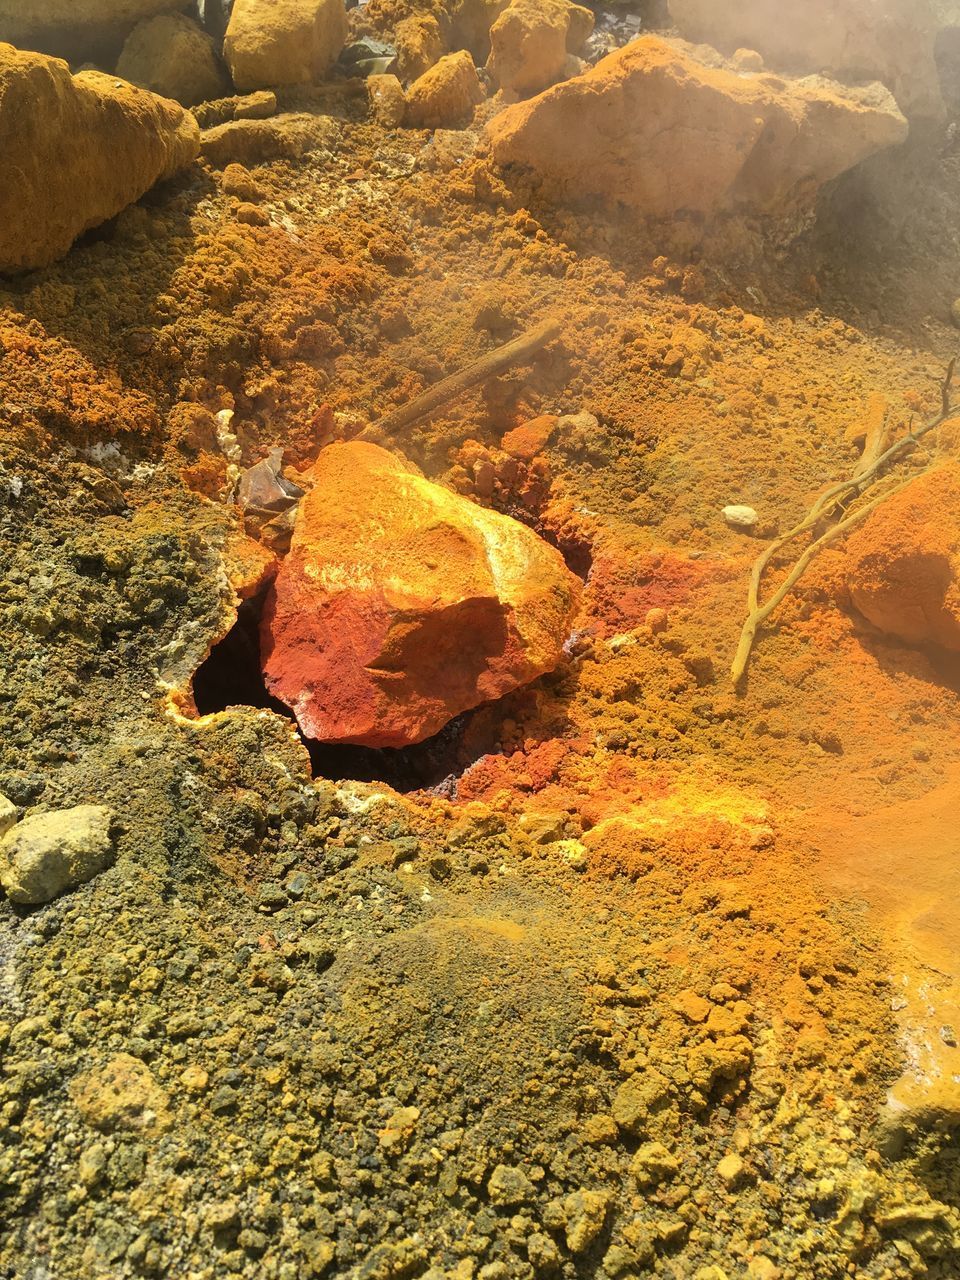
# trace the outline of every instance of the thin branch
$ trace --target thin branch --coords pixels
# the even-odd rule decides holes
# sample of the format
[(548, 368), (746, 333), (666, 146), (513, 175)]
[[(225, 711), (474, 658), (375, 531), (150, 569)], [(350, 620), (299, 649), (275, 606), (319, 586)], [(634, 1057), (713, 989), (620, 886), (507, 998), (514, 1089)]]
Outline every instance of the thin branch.
[[(939, 427), (954, 414), (950, 393), (956, 361), (951, 360), (941, 386), (941, 412), (916, 431), (900, 438), (881, 452), (883, 432), (874, 443), (875, 456), (864, 466), (869, 444), (852, 477), (831, 486), (815, 500), (810, 510), (800, 523), (765, 548), (752, 566), (748, 586), (748, 612), (731, 670), (734, 685), (738, 686), (744, 677), (758, 631), (794, 587), (812, 561), (825, 547), (857, 525), (879, 505), (912, 481), (912, 477), (877, 496), (851, 514), (846, 514), (846, 507), (879, 479), (883, 472), (915, 449), (924, 437)], [(781, 585), (764, 605), (759, 602), (764, 573), (770, 562), (780, 549), (839, 511), (843, 513), (843, 518), (810, 544), (797, 561)]]

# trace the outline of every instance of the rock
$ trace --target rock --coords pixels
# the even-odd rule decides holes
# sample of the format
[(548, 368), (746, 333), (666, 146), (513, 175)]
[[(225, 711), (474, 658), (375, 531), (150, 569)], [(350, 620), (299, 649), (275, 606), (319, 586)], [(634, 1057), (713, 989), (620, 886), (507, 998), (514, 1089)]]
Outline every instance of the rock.
[(691, 1024), (699, 1024), (706, 1020), (711, 1010), (711, 1004), (691, 989), (687, 989), (680, 992), (671, 1003), (674, 1010), (679, 1013)]
[(118, 1130), (156, 1132), (169, 1128), (172, 1121), (167, 1094), (157, 1083), (148, 1066), (140, 1060), (126, 1053), (118, 1053), (101, 1065), (74, 1078), (69, 1087), (69, 1093), (85, 1123), (103, 1132)]
[(0, 839), (17, 823), (17, 807), (5, 796), (0, 793)]
[(798, 74), (825, 74), (847, 82), (879, 80), (889, 88), (906, 116), (939, 117), (943, 110), (934, 51), (937, 23), (928, 0), (887, 0), (879, 7), (874, 0), (807, 0), (802, 4), (783, 5), (782, 0), (740, 0), (735, 4), (719, 4), (714, 0), (670, 0), (670, 12), (682, 36), (695, 42), (706, 42), (728, 55), (744, 45), (759, 52), (771, 69)]
[(339, 56), (347, 37), (347, 19), (343, 0), (235, 0), (224, 41), (224, 56), (236, 87), (241, 92), (315, 81), (323, 77)]
[(111, 66), (125, 38), (137, 23), (160, 14), (177, 12), (185, 7), (181, 0), (0, 0), (0, 41), (11, 43), (19, 48), (60, 56), (78, 66), (87, 60)]
[(497, 1164), (488, 1180), (487, 1189), (492, 1204), (507, 1206), (517, 1206), (532, 1202), (536, 1196), (533, 1185), (522, 1169), (501, 1164)]
[(256, 203), (264, 199), (266, 195), (266, 191), (245, 166), (237, 163), (227, 164), (222, 174), (220, 182), (221, 188), (225, 194), (234, 196), (245, 202)]
[(215, 167), (225, 167), (233, 162), (247, 165), (278, 158), (296, 159), (308, 153), (333, 147), (339, 142), (340, 130), (338, 123), (330, 117), (313, 115), (309, 113), (283, 113), (269, 119), (239, 118), (205, 130), (202, 135), (200, 149), (202, 157)]
[(103, 806), (83, 805), (69, 809), (29, 816), (9, 830), (0, 842), (0, 882), (11, 901), (22, 906), (47, 902), (61, 893), (88, 881), (115, 861), (111, 811)]
[(381, 747), (402, 747), (431, 736), (462, 711), (499, 697), (553, 669), (560, 662), (579, 593), (579, 582), (566, 568), (559, 553), (525, 527), (425, 480), (412, 467), (376, 445), (355, 442), (328, 446), (311, 471), (312, 487), (300, 504), (291, 547), (267, 601), (262, 632), (263, 668), (269, 691), (293, 709), (305, 734), (314, 739)]
[(408, 1106), (396, 1108), (379, 1134), (379, 1146), (389, 1153), (402, 1153), (411, 1141), (421, 1113), (417, 1107)]
[(22, 271), (44, 266), (65, 255), (78, 235), (116, 215), (161, 180), (171, 176), (196, 158), (200, 134), (194, 118), (175, 103), (93, 71), (72, 77), (65, 62), (0, 44), (0, 272)]
[(370, 75), (366, 80), (368, 96), (373, 114), (378, 123), (387, 128), (396, 128), (402, 124), (406, 109), (406, 99), (400, 80), (393, 74)]
[(853, 605), (879, 629), (913, 644), (933, 644), (960, 653), (960, 463), (949, 462), (918, 477), (907, 487), (881, 504), (847, 540), (847, 584)]
[(662, 1143), (654, 1141), (642, 1144), (634, 1154), (630, 1168), (632, 1174), (642, 1187), (655, 1187), (677, 1175), (680, 1169), (679, 1161)]
[(211, 39), (198, 24), (182, 14), (156, 16), (137, 25), (126, 40), (117, 67), (117, 75), (131, 83), (190, 107), (202, 102), (221, 98), (230, 91), (230, 86)]
[(244, 95), (235, 95), (200, 104), (194, 113), (202, 129), (207, 129), (233, 120), (252, 119), (266, 119), (277, 114), (278, 107), (277, 97), (273, 91), (266, 90)]
[(721, 1180), (728, 1186), (733, 1186), (742, 1179), (746, 1167), (743, 1160), (738, 1154), (731, 1152), (722, 1158), (717, 1166), (717, 1173)]
[(407, 95), (406, 123), (410, 126), (435, 129), (467, 126), (470, 122), (475, 109), (484, 98), (484, 91), (472, 57), (463, 49), (441, 59), (410, 86)]
[(501, 440), (501, 446), (506, 453), (520, 461), (529, 462), (546, 448), (555, 432), (559, 419), (554, 415), (544, 415), (528, 421), (506, 433)]
[(432, 14), (414, 14), (399, 21), (395, 27), (394, 41), (398, 56), (398, 74), (402, 81), (409, 82), (415, 80), (436, 64), (446, 51), (439, 23)]
[(510, 4), (499, 16), (490, 29), (491, 52), (485, 67), (503, 91), (514, 97), (524, 97), (544, 90), (564, 76), (568, 54), (576, 54), (593, 29), (593, 16), (590, 11), (567, 0), (511, 0)]
[(632, 1135), (639, 1135), (645, 1131), (647, 1119), (651, 1112), (660, 1109), (669, 1098), (669, 1084), (665, 1077), (654, 1069), (634, 1074), (621, 1085), (614, 1096), (611, 1109), (613, 1117), (620, 1128)]
[(580, 1190), (569, 1194), (564, 1201), (564, 1208), (566, 1220), (565, 1235), (568, 1249), (576, 1255), (585, 1252), (596, 1239), (603, 1229), (611, 1202), (610, 1193), (588, 1190)]
[(728, 505), (723, 508), (721, 513), (728, 525), (738, 530), (752, 531), (759, 522), (759, 515), (752, 507), (744, 505)]
[(559, 203), (581, 203), (589, 196), (657, 218), (684, 212), (706, 216), (728, 209), (785, 216), (809, 207), (820, 186), (876, 151), (905, 140), (908, 125), (888, 92), (879, 85), (856, 91), (816, 78), (788, 82), (769, 75), (746, 75), (700, 62), (691, 46), (648, 35), (611, 54), (585, 74), (559, 84), (531, 100), (508, 107), (489, 122), (488, 134), (496, 164), (529, 173), (542, 196)]

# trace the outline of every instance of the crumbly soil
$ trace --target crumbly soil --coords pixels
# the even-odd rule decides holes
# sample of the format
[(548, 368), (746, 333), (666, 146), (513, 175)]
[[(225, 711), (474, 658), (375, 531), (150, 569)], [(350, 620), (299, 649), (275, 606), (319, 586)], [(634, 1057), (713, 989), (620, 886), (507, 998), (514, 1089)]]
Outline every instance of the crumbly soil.
[[(262, 1280), (665, 1276), (676, 1280), (955, 1277), (960, 1269), (957, 1110), (948, 1097), (960, 1053), (941, 1006), (924, 1044), (936, 1059), (907, 1112), (886, 1103), (912, 1065), (909, 978), (951, 999), (949, 960), (923, 957), (943, 933), (917, 919), (956, 890), (952, 795), (960, 795), (960, 668), (943, 657), (895, 643), (855, 615), (845, 595), (842, 545), (821, 556), (760, 639), (744, 690), (729, 684), (750, 565), (764, 539), (796, 522), (815, 493), (855, 465), (858, 437), (878, 414), (904, 425), (937, 408), (942, 371), (956, 344), (948, 307), (960, 290), (956, 222), (960, 161), (942, 129), (825, 192), (819, 222), (785, 247), (763, 227), (641, 228), (603, 212), (541, 209), (489, 169), (475, 135), (385, 131), (365, 119), (362, 99), (326, 95), (329, 145), (302, 158), (253, 165), (254, 200), (224, 194), (222, 171), (202, 167), (145, 198), (54, 266), (0, 288), (0, 790), (21, 808), (106, 803), (123, 824), (116, 866), (42, 909), (0, 908), (2, 1079), (0, 1087), (0, 1274), (32, 1280), (148, 1276)], [(170, 703), (233, 621), (225, 559), (242, 517), (222, 496), (231, 465), (188, 405), (231, 410), (244, 465), (280, 444), (289, 470), (305, 467), (324, 443), (361, 434), (404, 453), (433, 479), (472, 494), (491, 461), (497, 481), (479, 497), (549, 536), (587, 579), (582, 615), (562, 670), (462, 723), (415, 760), (327, 750), (311, 760), (289, 720), (261, 705), (190, 719)], [(370, 424), (441, 377), (551, 315), (563, 319), (563, 335), (537, 358), (391, 440)], [(530, 465), (510, 463), (498, 446), (505, 432), (539, 413), (585, 413), (598, 422), (565, 427)], [(726, 527), (719, 511), (746, 502), (762, 515), (756, 538)], [(928, 800), (943, 821), (909, 845)]]

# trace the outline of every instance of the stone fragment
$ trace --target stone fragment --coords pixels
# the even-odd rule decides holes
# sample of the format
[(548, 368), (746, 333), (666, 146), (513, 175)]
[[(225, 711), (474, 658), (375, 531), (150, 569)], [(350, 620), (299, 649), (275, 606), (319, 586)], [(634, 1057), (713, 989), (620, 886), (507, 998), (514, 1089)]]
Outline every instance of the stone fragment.
[(745, 1169), (744, 1161), (738, 1154), (731, 1152), (722, 1158), (717, 1166), (717, 1173), (721, 1180), (728, 1186), (733, 1186), (742, 1179)]
[(333, 118), (305, 113), (283, 113), (268, 119), (239, 118), (205, 130), (202, 135), (200, 150), (203, 158), (216, 167), (224, 167), (233, 162), (247, 165), (278, 158), (296, 159), (313, 151), (322, 150), (336, 145), (340, 136), (339, 125)]
[(613, 1117), (620, 1128), (633, 1135), (644, 1133), (649, 1115), (662, 1107), (669, 1097), (669, 1083), (662, 1074), (654, 1070), (647, 1070), (633, 1075), (621, 1085), (614, 1096), (611, 1109)]
[(148, 1066), (139, 1059), (126, 1053), (118, 1053), (98, 1066), (75, 1077), (69, 1087), (69, 1093), (85, 1123), (102, 1132), (118, 1130), (148, 1132), (159, 1132), (169, 1127), (172, 1121), (168, 1095), (158, 1084)]
[(224, 44), (224, 56), (236, 87), (241, 92), (315, 81), (323, 77), (339, 56), (347, 37), (347, 21), (344, 0), (234, 0)]
[(257, 120), (269, 118), (277, 113), (278, 105), (276, 94), (268, 89), (244, 95), (234, 95), (199, 104), (194, 113), (202, 129), (207, 129), (234, 120), (253, 119)]
[(593, 13), (569, 0), (512, 0), (490, 28), (491, 51), (485, 67), (503, 91), (512, 97), (523, 97), (540, 92), (564, 77), (568, 55), (577, 53), (593, 29)]
[(755, 509), (746, 505), (733, 504), (724, 507), (721, 513), (727, 524), (736, 529), (747, 531), (753, 530), (759, 522), (759, 516)]
[(402, 124), (406, 109), (406, 99), (400, 80), (393, 74), (372, 75), (367, 78), (367, 90), (372, 112), (377, 122), (387, 128), (396, 128)]
[(680, 1168), (679, 1161), (662, 1143), (655, 1141), (642, 1144), (635, 1153), (631, 1162), (631, 1173), (642, 1187), (654, 1187), (676, 1176)]
[(402, 81), (409, 82), (418, 78), (438, 62), (445, 52), (445, 46), (438, 20), (431, 14), (412, 14), (398, 22), (395, 29), (394, 41), (398, 56), (398, 74)]
[(47, 902), (61, 893), (88, 881), (112, 864), (115, 858), (111, 811), (103, 806), (83, 805), (74, 808), (29, 816), (11, 828), (0, 842), (0, 882), (10, 900), (22, 906)]
[(492, 1203), (505, 1206), (517, 1206), (532, 1202), (535, 1197), (534, 1186), (523, 1170), (516, 1167), (499, 1164), (494, 1169), (488, 1181), (487, 1190)]
[(522, 461), (529, 462), (547, 446), (557, 427), (558, 419), (555, 415), (543, 415), (522, 424), (507, 433), (502, 437), (501, 446), (510, 456)]
[(117, 66), (117, 75), (133, 84), (191, 107), (201, 102), (221, 98), (230, 91), (230, 86), (211, 39), (198, 24), (183, 14), (159, 15), (138, 24), (127, 38)]
[(3, 837), (17, 823), (17, 807), (5, 796), (0, 793), (0, 837)]
[(389, 1153), (399, 1153), (406, 1149), (412, 1139), (417, 1123), (420, 1118), (420, 1110), (415, 1107), (408, 1106), (396, 1108), (379, 1134), (379, 1146)]
[(160, 14), (177, 12), (185, 7), (181, 0), (0, 0), (0, 41), (8, 42), (22, 49), (42, 52), (64, 58), (77, 65), (89, 60), (108, 66), (116, 56), (125, 38), (137, 23)]
[(611, 1201), (610, 1193), (590, 1190), (579, 1190), (569, 1194), (565, 1199), (564, 1206), (566, 1220), (565, 1233), (567, 1248), (574, 1254), (584, 1253), (600, 1234), (605, 1224)]
[(880, 505), (847, 540), (847, 584), (853, 605), (877, 628), (912, 644), (933, 644), (960, 653), (960, 463), (949, 462), (922, 475)]
[(225, 194), (234, 196), (246, 202), (256, 203), (265, 198), (265, 190), (245, 166), (234, 162), (225, 168), (221, 177), (221, 187)]
[(678, 994), (672, 1002), (672, 1007), (690, 1023), (695, 1024), (705, 1022), (712, 1008), (709, 1002), (690, 989), (686, 989)]
[(116, 215), (161, 180), (189, 164), (198, 152), (199, 130), (193, 117), (176, 104), (97, 72), (84, 72), (72, 77), (65, 62), (0, 44), (0, 271), (13, 272), (42, 267), (65, 255), (78, 235)]
[(379, 747), (409, 745), (435, 733), (460, 712), (499, 697), (558, 666), (576, 606), (580, 585), (556, 551), (525, 527), (427, 481), (408, 464), (376, 445), (355, 442), (328, 446), (311, 471), (312, 488), (300, 503), (291, 548), (267, 601), (262, 631), (263, 668), (269, 690), (293, 709), (307, 737)]
[(484, 98), (484, 91), (472, 57), (463, 49), (441, 59), (411, 85), (407, 93), (406, 124), (412, 127), (440, 129), (466, 126), (472, 118), (475, 109)]
[(722, 4), (712, 0), (670, 0), (670, 12), (682, 36), (692, 41), (708, 43), (727, 55), (744, 46), (759, 52), (770, 69), (798, 74), (825, 74), (846, 82), (879, 80), (889, 88), (906, 116), (939, 117), (943, 110), (934, 51), (937, 24), (929, 0), (887, 0), (880, 6), (873, 0), (806, 0), (801, 4), (784, 4), (782, 0), (737, 0), (737, 4)]
[(908, 126), (889, 93), (878, 84), (854, 90), (814, 77), (791, 82), (767, 75), (745, 75), (698, 60), (697, 51), (683, 43), (648, 35), (603, 58), (593, 69), (499, 113), (487, 127), (493, 155), (499, 167), (530, 174), (542, 196), (559, 203), (580, 203), (591, 197), (653, 217), (741, 210), (783, 217), (808, 208), (821, 185), (880, 149), (904, 141)]

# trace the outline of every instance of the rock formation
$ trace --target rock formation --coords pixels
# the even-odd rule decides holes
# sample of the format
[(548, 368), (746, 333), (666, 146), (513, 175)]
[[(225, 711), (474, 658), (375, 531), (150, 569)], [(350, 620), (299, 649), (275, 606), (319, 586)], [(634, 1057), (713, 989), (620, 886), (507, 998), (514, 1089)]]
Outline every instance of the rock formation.
[(960, 653), (960, 464), (950, 462), (918, 478), (906, 488), (883, 503), (849, 539), (847, 581), (852, 603), (876, 627), (911, 643), (933, 643)]
[(65, 57), (76, 64), (86, 59), (115, 57), (125, 37), (139, 21), (164, 13), (171, 13), (185, 8), (181, 0), (0, 0), (0, 41), (12, 43), (19, 47)]
[(411, 85), (407, 95), (406, 123), (412, 127), (441, 128), (464, 126), (470, 122), (475, 108), (484, 99), (484, 91), (471, 55), (462, 50), (442, 58)]
[(887, 0), (880, 6), (873, 0), (809, 0), (801, 4), (785, 4), (780, 0), (739, 0), (733, 5), (709, 0), (670, 0), (670, 12), (684, 38), (707, 42), (727, 55), (744, 46), (759, 52), (772, 69), (799, 74), (821, 73), (849, 82), (879, 80), (890, 89), (906, 116), (940, 116), (942, 108), (934, 50), (937, 23), (928, 0)]
[(224, 54), (235, 85), (241, 92), (313, 81), (323, 76), (337, 59), (347, 37), (347, 19), (343, 0), (235, 0), (225, 38)]
[(127, 39), (117, 66), (117, 73), (122, 79), (189, 107), (221, 97), (230, 92), (230, 86), (211, 39), (196, 23), (183, 14), (157, 16), (138, 25)]
[(72, 77), (65, 62), (0, 44), (0, 271), (13, 272), (41, 267), (65, 255), (78, 235), (116, 215), (162, 179), (172, 176), (197, 156), (200, 131), (193, 117), (176, 104), (97, 72), (85, 72)]
[(553, 669), (560, 660), (578, 596), (578, 583), (557, 552), (527, 528), (427, 481), (409, 465), (374, 444), (334, 444), (322, 452), (312, 474), (313, 487), (299, 509), (291, 547), (267, 602), (262, 629), (262, 661), (268, 689), (293, 709), (304, 734), (314, 739), (379, 747), (402, 747), (433, 735), (460, 712), (503, 695)]
[(791, 82), (764, 74), (740, 74), (719, 63), (713, 66), (699, 60), (691, 46), (650, 36), (638, 40), (607, 56), (588, 72), (556, 86), (533, 99), (507, 108), (492, 120), (488, 130), (496, 163), (530, 172), (546, 197), (562, 203), (594, 197), (660, 218), (683, 212), (708, 215), (727, 209), (783, 215), (806, 207), (820, 186), (878, 150), (904, 140), (908, 125), (888, 92), (879, 84), (852, 90), (814, 76)]
[(514, 96), (521, 97), (540, 92), (562, 78), (570, 54), (576, 54), (593, 29), (593, 15), (589, 10), (567, 0), (514, 0), (499, 16), (490, 29), (491, 52), (486, 67), (502, 90)]

